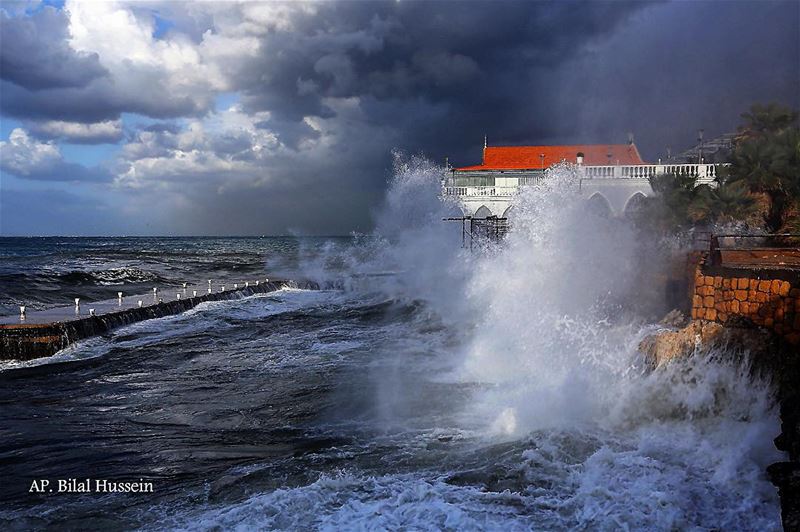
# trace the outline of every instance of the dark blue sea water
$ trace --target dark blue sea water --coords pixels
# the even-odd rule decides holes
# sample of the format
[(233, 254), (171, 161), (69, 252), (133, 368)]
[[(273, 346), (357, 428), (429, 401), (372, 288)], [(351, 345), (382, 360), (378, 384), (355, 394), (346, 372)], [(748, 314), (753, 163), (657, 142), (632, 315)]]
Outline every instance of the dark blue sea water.
[(203, 282), (208, 278), (232, 282), (265, 275), (296, 275), (301, 261), (312, 261), (328, 246), (345, 244), (353, 239), (349, 237), (320, 238), (272, 237), (217, 238), (213, 237), (120, 237), (110, 238), (54, 237), (28, 238), (0, 237), (0, 314), (16, 314), (21, 303), (32, 310), (69, 304), (76, 296), (88, 301), (115, 298), (118, 290), (130, 294), (149, 292), (155, 286), (181, 286), (182, 282)]
[[(372, 236), (347, 238), (62, 238), (0, 239), (0, 304), (11, 314), (21, 302), (32, 308), (69, 304), (72, 298), (97, 299), (209, 278), (242, 281), (266, 276), (315, 279), (322, 290), (287, 290), (235, 300), (204, 303), (184, 314), (138, 323), (77, 343), (49, 359), (0, 363), (0, 522), (5, 529), (368, 530), (777, 530), (780, 526), (777, 493), (764, 474), (767, 465), (782, 458), (771, 443), (780, 428), (769, 385), (752, 379), (744, 369), (715, 359), (693, 359), (650, 373), (643, 370), (636, 344), (659, 326), (596, 301), (625, 298), (635, 254), (619, 236), (625, 229), (592, 219), (555, 191), (544, 197), (521, 198), (514, 230), (503, 244), (470, 251), (461, 250), (458, 230), (441, 223), (441, 212), (409, 209), (405, 199), (438, 175), (413, 167), (397, 177), (386, 213)], [(32, 482), (80, 479), (153, 483), (153, 493), (30, 493)]]

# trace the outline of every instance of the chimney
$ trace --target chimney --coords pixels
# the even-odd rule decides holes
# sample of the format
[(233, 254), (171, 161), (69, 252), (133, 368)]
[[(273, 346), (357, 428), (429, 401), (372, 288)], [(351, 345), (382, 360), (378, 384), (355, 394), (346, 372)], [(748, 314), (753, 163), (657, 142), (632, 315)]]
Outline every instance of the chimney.
[(578, 152), (576, 157), (576, 161), (577, 165), (583, 165), (584, 161), (584, 153), (582, 152)]

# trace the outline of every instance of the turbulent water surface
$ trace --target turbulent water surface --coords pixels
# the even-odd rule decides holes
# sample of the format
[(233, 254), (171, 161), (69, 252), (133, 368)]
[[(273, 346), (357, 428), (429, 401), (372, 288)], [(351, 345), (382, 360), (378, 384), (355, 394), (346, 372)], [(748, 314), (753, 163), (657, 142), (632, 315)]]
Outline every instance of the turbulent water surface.
[[(22, 302), (32, 307), (61, 305), (73, 297), (104, 299), (123, 287), (128, 293), (210, 277), (242, 281), (267, 275), (312, 278), (322, 285), (321, 291), (288, 290), (236, 300), (203, 304), (181, 315), (143, 322), (76, 344), (50, 359), (0, 365), (0, 519), (6, 528), (287, 529), (602, 529), (714, 529), (769, 530), (780, 528), (777, 493), (764, 474), (766, 465), (781, 458), (770, 441), (778, 432), (778, 419), (767, 385), (748, 378), (746, 369), (712, 359), (679, 364), (648, 375), (634, 349), (643, 335), (655, 327), (623, 310), (636, 257), (619, 223), (592, 219), (569, 199), (569, 176), (552, 175), (553, 187), (518, 199), (514, 231), (502, 246), (462, 251), (459, 230), (440, 221), (447, 208), (436, 201), (437, 170), (413, 159), (399, 166), (375, 235), (334, 239), (282, 238), (65, 238), (0, 240), (0, 302), (9, 314)], [(153, 494), (29, 494), (32, 480), (71, 478), (153, 482)]]

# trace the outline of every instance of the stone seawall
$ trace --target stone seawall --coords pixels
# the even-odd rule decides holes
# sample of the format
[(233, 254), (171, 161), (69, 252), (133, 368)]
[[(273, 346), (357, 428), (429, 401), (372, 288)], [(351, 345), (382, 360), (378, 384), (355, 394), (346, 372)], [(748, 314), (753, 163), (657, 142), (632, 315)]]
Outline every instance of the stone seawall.
[(289, 281), (270, 281), (257, 285), (253, 285), (233, 290), (216, 292), (126, 309), (95, 316), (89, 316), (51, 323), (31, 324), (22, 323), (8, 324), (0, 324), (0, 360), (23, 360), (51, 356), (58, 351), (79, 340), (103, 334), (113, 329), (137, 322), (181, 313), (190, 309), (203, 302), (236, 299), (260, 293), (267, 293), (291, 286), (312, 289), (319, 288), (313, 283), (307, 282), (299, 284)]
[(691, 316), (694, 319), (713, 321), (723, 324), (744, 320), (772, 331), (794, 346), (800, 344), (800, 279), (795, 271), (777, 270), (730, 269), (707, 267), (706, 260), (700, 260), (695, 269)]
[[(710, 264), (706, 253), (695, 263), (691, 303), (691, 315), (694, 321), (688, 328), (704, 330), (710, 326), (724, 329), (728, 345), (733, 345), (750, 352), (758, 358), (752, 362), (767, 369), (775, 385), (780, 408), (781, 433), (775, 440), (776, 447), (788, 454), (788, 460), (773, 464), (767, 469), (771, 480), (778, 488), (781, 501), (783, 530), (800, 530), (800, 273), (796, 270), (756, 268), (727, 268)], [(757, 335), (764, 333), (772, 335), (777, 341), (777, 348), (773, 350), (766, 344), (771, 343)], [(757, 345), (747, 345), (736, 337), (737, 332), (743, 338), (755, 339)], [(693, 339), (698, 336), (689, 330)], [(651, 347), (644, 342), (643, 348)]]

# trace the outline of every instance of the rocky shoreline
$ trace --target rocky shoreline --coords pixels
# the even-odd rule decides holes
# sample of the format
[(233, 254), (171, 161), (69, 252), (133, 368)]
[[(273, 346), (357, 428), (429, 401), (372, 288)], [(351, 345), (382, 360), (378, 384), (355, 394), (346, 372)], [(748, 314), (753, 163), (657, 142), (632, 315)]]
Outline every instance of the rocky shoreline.
[(788, 460), (770, 465), (767, 470), (770, 480), (778, 489), (781, 503), (783, 528), (787, 531), (800, 531), (800, 351), (774, 332), (761, 327), (746, 319), (732, 320), (724, 325), (716, 322), (698, 319), (686, 320), (679, 311), (671, 311), (662, 323), (665, 329), (647, 337), (640, 343), (639, 348), (650, 370), (655, 371), (673, 361), (693, 356), (703, 356), (720, 347), (733, 355), (748, 355), (754, 372), (765, 372), (775, 386), (776, 398), (780, 406), (781, 434), (774, 439), (776, 448), (787, 453)]

